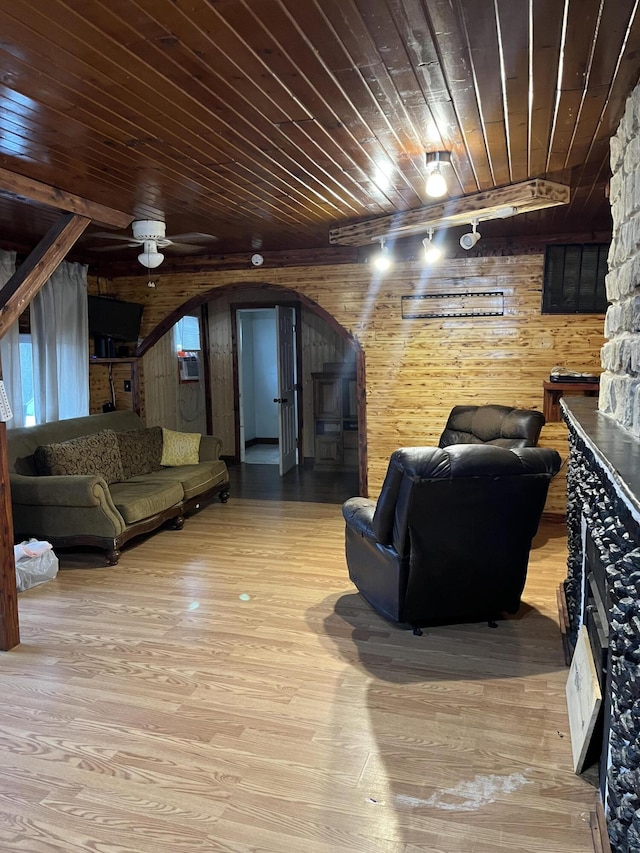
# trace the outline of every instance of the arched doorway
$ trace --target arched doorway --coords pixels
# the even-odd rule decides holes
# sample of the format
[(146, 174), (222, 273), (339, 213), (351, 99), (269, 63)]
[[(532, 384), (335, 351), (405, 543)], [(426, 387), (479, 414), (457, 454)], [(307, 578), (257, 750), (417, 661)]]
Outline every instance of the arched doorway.
[[(246, 302), (250, 297), (254, 303), (272, 304), (296, 302), (305, 310), (321, 318), (353, 351), (355, 363), (355, 388), (358, 427), (357, 444), (359, 494), (368, 495), (366, 424), (366, 393), (364, 353), (358, 341), (329, 313), (314, 301), (295, 290), (266, 282), (242, 282), (209, 289), (194, 296), (179, 306), (159, 323), (141, 343), (137, 351), (137, 356), (143, 356), (185, 315), (201, 307), (206, 317), (222, 300), (229, 304)], [(207, 399), (212, 400), (211, 376), (205, 371), (204, 380)], [(237, 400), (233, 403), (230, 398), (225, 405), (235, 411), (227, 413), (237, 425)], [(219, 345), (219, 340), (204, 339), (203, 344), (207, 352)], [(236, 433), (234, 444), (236, 448), (239, 440)], [(210, 325), (205, 322), (204, 327), (208, 330)], [(229, 335), (231, 328), (231, 321), (229, 317)], [(233, 342), (228, 345), (233, 349)]]

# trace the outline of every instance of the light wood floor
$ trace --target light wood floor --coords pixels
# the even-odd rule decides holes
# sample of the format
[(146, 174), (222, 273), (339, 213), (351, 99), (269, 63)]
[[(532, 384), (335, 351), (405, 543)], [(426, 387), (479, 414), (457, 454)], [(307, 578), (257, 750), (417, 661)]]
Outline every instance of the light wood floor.
[(226, 507), (216, 502), (188, 520), (182, 531), (165, 530), (124, 551), (119, 566), (106, 569), (95, 557), (64, 557), (58, 579), (20, 595), (22, 645), (0, 657), (0, 850), (27, 853), (228, 853), (535, 853), (584, 853), (592, 850), (588, 820), (595, 789), (572, 772), (564, 694), (566, 677), (555, 613), (555, 587), (564, 574), (563, 526), (546, 525), (532, 554), (525, 606), (520, 616), (491, 629), (485, 623), (428, 630), (419, 638), (384, 624), (357, 596), (346, 575), (340, 507), (332, 504), (259, 501), (232, 497)]

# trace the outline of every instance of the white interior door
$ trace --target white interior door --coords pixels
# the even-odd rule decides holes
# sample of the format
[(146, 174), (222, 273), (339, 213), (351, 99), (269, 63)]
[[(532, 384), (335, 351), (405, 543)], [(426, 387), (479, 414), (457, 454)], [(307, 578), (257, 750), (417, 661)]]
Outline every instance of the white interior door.
[(276, 306), (277, 353), (278, 367), (278, 396), (275, 401), (279, 406), (279, 470), (281, 476), (297, 464), (297, 417), (295, 343), (295, 312), (294, 308)]

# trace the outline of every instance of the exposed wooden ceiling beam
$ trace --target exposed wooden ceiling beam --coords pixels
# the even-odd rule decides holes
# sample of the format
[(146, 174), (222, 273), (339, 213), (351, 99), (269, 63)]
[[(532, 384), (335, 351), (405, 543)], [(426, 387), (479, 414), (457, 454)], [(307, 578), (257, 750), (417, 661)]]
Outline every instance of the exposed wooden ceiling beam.
[(495, 219), (497, 213), (506, 208), (516, 208), (518, 214), (570, 203), (570, 190), (568, 186), (540, 179), (533, 180), (481, 192), (422, 207), (418, 209), (333, 228), (329, 232), (329, 244), (348, 246), (363, 246), (384, 238), (400, 238), (426, 232), (428, 228), (454, 227), (462, 224), (471, 223), (472, 219)]
[(74, 195), (54, 186), (48, 185), (2, 168), (0, 168), (0, 192), (17, 198), (34, 202), (83, 216), (102, 226), (117, 228), (126, 228), (133, 220), (133, 215), (119, 211)]
[(7, 651), (20, 643), (15, 564), (13, 547), (14, 535), (12, 515), (12, 507), (9, 486), (9, 477), (6, 435), (6, 424), (0, 421), (0, 541), (3, 545), (0, 549), (0, 651)]
[[(72, 195), (56, 188), (0, 168), (0, 192), (19, 199), (42, 204), (65, 211), (58, 219), (0, 291), (0, 339), (4, 335), (66, 256), (79, 237), (93, 220), (104, 226), (122, 228), (127, 227), (132, 220), (132, 216)], [(0, 423), (0, 549), (0, 650), (6, 651), (20, 643), (14, 552), (12, 547), (13, 539), (12, 511), (7, 460), (8, 456), (5, 423)]]
[[(324, 247), (320, 248), (262, 251), (263, 263), (259, 269), (280, 268), (297, 266), (310, 267), (315, 266), (358, 263), (361, 259), (358, 247)], [(204, 256), (180, 255), (171, 255), (168, 250), (165, 259), (160, 268), (152, 270), (155, 278), (174, 274), (195, 273), (211, 271), (247, 269), (256, 271), (251, 261), (252, 251), (226, 254), (212, 254)], [(117, 261), (103, 267), (98, 265), (90, 267), (92, 272), (108, 278), (113, 278), (146, 275), (146, 270), (142, 270), (136, 258), (137, 252), (132, 250), (133, 260), (127, 262)]]
[(69, 213), (61, 216), (0, 291), (0, 339), (4, 335), (12, 324), (26, 308), (42, 286), (56, 269), (91, 221), (89, 218)]
[[(0, 291), (0, 339), (18, 317), (61, 262), (81, 234), (91, 222), (90, 218), (71, 213), (62, 215)], [(0, 650), (6, 651), (17, 645), (20, 641), (14, 554), (12, 546), (13, 539), (12, 507), (9, 486), (8, 458), (5, 423), (0, 423), (0, 542), (2, 546), (0, 550)]]

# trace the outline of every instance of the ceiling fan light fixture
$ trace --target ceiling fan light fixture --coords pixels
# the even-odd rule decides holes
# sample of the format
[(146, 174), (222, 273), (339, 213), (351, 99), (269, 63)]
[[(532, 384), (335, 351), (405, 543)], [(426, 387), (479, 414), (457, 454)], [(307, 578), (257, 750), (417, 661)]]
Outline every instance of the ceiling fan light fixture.
[(158, 220), (134, 220), (131, 225), (134, 239), (141, 241), (153, 241), (156, 243), (166, 238), (166, 225), (164, 221)]
[(140, 264), (148, 269), (153, 269), (158, 267), (164, 260), (164, 255), (157, 251), (157, 245), (155, 241), (151, 240), (145, 240), (143, 250), (137, 257)]
[(447, 193), (447, 184), (441, 168), (442, 164), (451, 164), (451, 157), (450, 152), (442, 151), (427, 152), (425, 156), (426, 169), (427, 169), (426, 191), (429, 196), (435, 198), (439, 198), (443, 196)]

